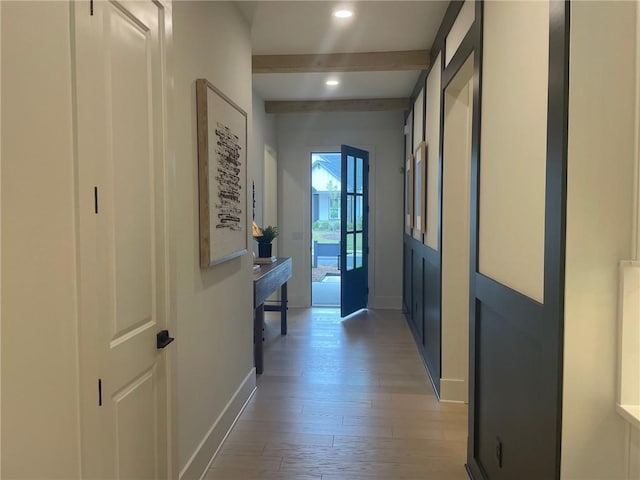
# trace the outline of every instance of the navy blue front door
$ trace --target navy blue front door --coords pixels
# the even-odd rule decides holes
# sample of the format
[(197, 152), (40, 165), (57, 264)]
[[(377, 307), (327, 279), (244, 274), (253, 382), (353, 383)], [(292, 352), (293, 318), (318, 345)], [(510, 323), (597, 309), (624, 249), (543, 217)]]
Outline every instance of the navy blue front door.
[(368, 152), (342, 144), (341, 149), (342, 162), (341, 179), (341, 247), (340, 265), (341, 269), (341, 316), (344, 317), (356, 311), (367, 307), (368, 299), (368, 199), (368, 183), (369, 163)]

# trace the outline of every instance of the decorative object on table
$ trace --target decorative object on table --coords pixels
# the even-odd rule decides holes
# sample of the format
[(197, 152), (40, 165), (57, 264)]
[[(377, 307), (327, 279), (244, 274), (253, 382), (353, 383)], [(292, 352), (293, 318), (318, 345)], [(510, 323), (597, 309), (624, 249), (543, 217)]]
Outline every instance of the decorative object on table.
[(252, 235), (254, 238), (262, 236), (262, 231), (255, 221), (253, 221), (252, 224)]
[(254, 237), (258, 243), (258, 256), (261, 258), (267, 258), (272, 256), (272, 241), (279, 235), (278, 227), (268, 226), (260, 230), (262, 235), (254, 235)]
[(205, 79), (197, 79), (196, 86), (198, 148), (200, 247), (200, 267), (209, 267), (245, 254), (248, 250), (246, 227), (247, 227), (247, 147), (247, 115), (240, 107)]
[(276, 256), (272, 256), (270, 257), (259, 257), (254, 260), (255, 264), (260, 265), (267, 265), (273, 263), (278, 260)]

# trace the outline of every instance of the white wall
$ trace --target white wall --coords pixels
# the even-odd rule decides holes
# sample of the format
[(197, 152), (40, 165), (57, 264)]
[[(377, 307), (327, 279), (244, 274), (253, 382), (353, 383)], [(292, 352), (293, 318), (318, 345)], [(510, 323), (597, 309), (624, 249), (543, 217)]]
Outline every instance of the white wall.
[(279, 157), (279, 218), (281, 230), (279, 254), (293, 257), (293, 278), (289, 285), (289, 298), (291, 306), (309, 306), (311, 302), (310, 211), (310, 152), (315, 151), (339, 150), (342, 143), (369, 150), (370, 154), (370, 215), (369, 232), (371, 253), (369, 259), (369, 306), (373, 308), (401, 308), (402, 283), (401, 276), (402, 267), (403, 177), (401, 170), (403, 163), (403, 116), (401, 112), (370, 112), (356, 113), (283, 114), (277, 116), (278, 151)]
[[(170, 68), (175, 82), (169, 115), (169, 123), (175, 166), (176, 182), (173, 207), (176, 263), (177, 329), (177, 413), (179, 452), (178, 467), (184, 477), (191, 478), (200, 474), (220, 441), (230, 416), (240, 407), (242, 398), (227, 406), (245, 380), (252, 382), (253, 358), (251, 256), (247, 255), (208, 269), (199, 268), (199, 253), (195, 89), (195, 79), (205, 77), (248, 113), (248, 139), (253, 138), (250, 29), (234, 5), (227, 2), (181, 2), (173, 3), (173, 24), (174, 40)], [(248, 188), (247, 195), (250, 203), (251, 179), (256, 177), (256, 158), (262, 159), (262, 150), (255, 152), (255, 143), (249, 142)], [(239, 398), (247, 395), (247, 388), (238, 393)]]
[(475, 19), (475, 0), (466, 0), (463, 5), (446, 39), (446, 66), (451, 61), (464, 39)]
[(480, 156), (482, 160), (479, 200), (479, 272), (538, 301), (543, 302), (544, 260), (545, 182), (546, 166), (549, 33), (549, 6), (547, 2), (485, 2), (484, 7), (482, 100)]
[(427, 185), (426, 189), (427, 199), (427, 210), (426, 214), (427, 230), (425, 237), (425, 244), (435, 250), (439, 250), (439, 219), (440, 213), (438, 208), (439, 200), (439, 178), (440, 134), (441, 93), (441, 53), (436, 58), (434, 66), (429, 73), (426, 84), (427, 105), (425, 118), (426, 124), (427, 154)]
[[(413, 113), (410, 111), (404, 126), (404, 150), (405, 154), (403, 164), (405, 167), (405, 172), (408, 171), (406, 166), (410, 164), (406, 161), (410, 158), (413, 159), (412, 152), (412, 138), (413, 134), (412, 129), (412, 121)], [(404, 230), (407, 235), (411, 234), (411, 224), (413, 223), (409, 214), (413, 215), (413, 212), (410, 212), (413, 200), (413, 196), (408, 195), (411, 193), (409, 188), (407, 175), (405, 173), (404, 178), (404, 196), (405, 194), (404, 203)], [(413, 169), (412, 163), (411, 165), (410, 169)]]
[(627, 479), (627, 453), (630, 449), (625, 422), (615, 411), (616, 395), (618, 260), (630, 259), (633, 194), (635, 66), (635, 5), (631, 2), (572, 2), (571, 12), (569, 123), (566, 275), (562, 456), (562, 479)]
[(1, 28), (2, 96), (1, 102), (2, 134), (0, 139), (2, 164), (1, 209), (2, 262), (1, 349), (1, 445), (2, 468), (0, 475), (3, 479), (26, 478), (68, 479), (79, 478), (79, 445), (76, 272), (74, 205), (74, 159), (72, 126), (70, 33), (69, 4), (65, 2), (1, 2), (2, 20)]
[[(424, 140), (424, 111), (425, 89), (422, 88), (415, 101), (413, 107), (413, 115), (412, 154), (414, 155), (413, 164), (414, 171), (413, 176), (414, 183), (413, 190), (414, 197), (413, 202), (413, 237), (417, 240), (421, 242), (423, 238), (423, 230), (421, 224), (422, 218), (427, 213), (421, 211), (422, 203), (421, 199), (427, 185), (417, 188), (421, 185), (422, 177), (422, 173), (417, 172), (416, 163), (416, 154), (418, 147)], [(422, 158), (421, 170), (426, 167), (426, 159)], [(420, 218), (420, 222), (416, 221)]]
[(264, 105), (264, 101), (254, 89), (253, 94), (252, 108), (253, 112), (253, 134), (251, 140), (253, 147), (250, 153), (251, 155), (250, 161), (253, 167), (251, 178), (248, 180), (250, 189), (252, 180), (255, 181), (256, 215), (256, 221), (261, 227), (264, 223), (263, 219), (264, 197), (265, 187), (264, 183), (265, 175), (265, 170), (264, 154), (265, 156), (265, 146), (276, 152), (276, 123), (275, 115), (265, 113)]

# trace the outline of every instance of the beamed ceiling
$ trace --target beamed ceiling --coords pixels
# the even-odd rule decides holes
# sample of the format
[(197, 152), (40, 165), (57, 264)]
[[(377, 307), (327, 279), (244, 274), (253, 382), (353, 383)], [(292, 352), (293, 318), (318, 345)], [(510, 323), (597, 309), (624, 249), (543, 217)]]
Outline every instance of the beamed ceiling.
[[(253, 87), (266, 102), (267, 110), (273, 112), (402, 110), (407, 108), (409, 98), (421, 71), (428, 66), (429, 50), (448, 5), (447, 1), (359, 1), (347, 3), (328, 1), (253, 1), (236, 3), (251, 26), (253, 53)], [(343, 5), (353, 10), (353, 17), (345, 20), (334, 18), (332, 12)], [(341, 82), (337, 87), (327, 87), (324, 82), (331, 78)]]

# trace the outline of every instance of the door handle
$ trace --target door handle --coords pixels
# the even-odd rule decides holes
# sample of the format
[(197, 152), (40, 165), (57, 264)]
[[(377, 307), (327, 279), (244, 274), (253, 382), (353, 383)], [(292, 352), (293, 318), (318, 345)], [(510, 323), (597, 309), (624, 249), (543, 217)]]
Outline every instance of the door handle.
[(161, 330), (157, 335), (157, 349), (162, 349), (169, 345), (170, 343), (174, 341), (174, 338), (169, 336), (169, 331), (167, 330)]

